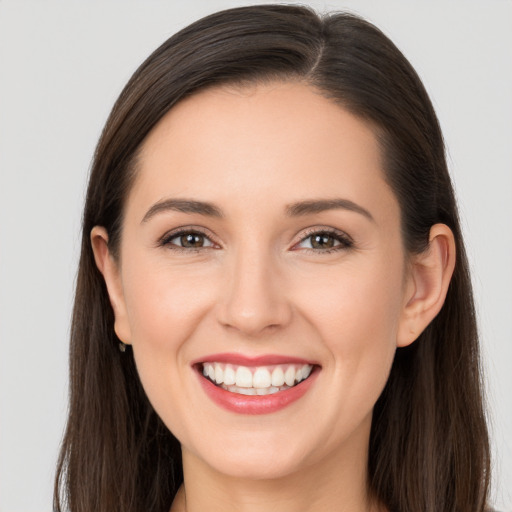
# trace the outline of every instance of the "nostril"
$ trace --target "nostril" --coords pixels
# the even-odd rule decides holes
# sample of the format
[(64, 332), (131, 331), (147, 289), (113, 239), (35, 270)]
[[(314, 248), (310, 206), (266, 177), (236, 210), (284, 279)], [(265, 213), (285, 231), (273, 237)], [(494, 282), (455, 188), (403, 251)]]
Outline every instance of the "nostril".
[(291, 308), (285, 293), (285, 288), (279, 285), (278, 279), (273, 279), (270, 271), (271, 263), (266, 261), (255, 262), (253, 257), (251, 263), (239, 268), (231, 277), (226, 284), (225, 295), (217, 305), (217, 311), (216, 316), (219, 323), (227, 329), (232, 329), (250, 336), (258, 336), (264, 333), (273, 332), (289, 324), (291, 317)]

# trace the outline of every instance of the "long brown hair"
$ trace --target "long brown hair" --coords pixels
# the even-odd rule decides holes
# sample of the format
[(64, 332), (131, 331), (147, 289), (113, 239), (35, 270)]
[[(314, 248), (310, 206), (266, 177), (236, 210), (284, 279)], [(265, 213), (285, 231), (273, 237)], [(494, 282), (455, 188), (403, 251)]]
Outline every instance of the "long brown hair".
[(145, 510), (167, 512), (183, 479), (179, 443), (165, 427), (149, 403), (139, 380), (131, 350), (121, 354), (113, 326), (114, 319), (104, 282), (94, 262), (89, 235), (95, 225), (104, 226), (109, 233), (109, 249), (116, 255), (123, 221), (123, 206), (135, 175), (138, 148), (155, 125), (177, 102), (203, 88), (222, 84), (285, 80), (301, 80), (372, 125), (384, 155), (384, 173), (399, 200), (404, 244), (411, 253), (426, 249), (430, 227), (436, 223), (446, 223), (456, 236), (457, 265), (442, 310), (411, 347), (398, 348), (388, 382), (374, 409), (368, 465), (370, 492), (391, 511), (484, 511), (489, 483), (489, 445), (483, 405), (477, 332), (471, 286), (454, 195), (446, 164), (442, 134), (429, 97), (411, 65), (389, 39), (373, 25), (351, 14), (334, 13), (321, 17), (307, 7), (266, 5), (225, 10), (197, 21), (163, 43), (136, 71), (117, 100), (102, 134), (94, 156), (84, 212), (82, 244), (71, 333), (69, 418), (58, 465), (54, 503), (55, 511), (90, 512), (139, 512)]

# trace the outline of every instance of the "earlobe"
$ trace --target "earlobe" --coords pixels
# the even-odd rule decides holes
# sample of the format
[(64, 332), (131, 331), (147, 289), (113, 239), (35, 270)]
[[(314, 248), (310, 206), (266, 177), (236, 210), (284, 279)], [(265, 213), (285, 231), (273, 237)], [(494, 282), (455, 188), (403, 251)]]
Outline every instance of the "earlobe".
[(397, 338), (397, 346), (402, 347), (413, 343), (440, 311), (444, 303), (452, 275), (455, 267), (456, 253), (454, 236), (450, 228), (443, 224), (437, 224), (431, 227), (429, 238), (429, 246), (425, 251), (412, 257), (408, 279), (402, 317)]
[(115, 323), (114, 327), (116, 334), (121, 341), (126, 344), (130, 344), (131, 337), (124, 296), (119, 266), (110, 252), (108, 246), (108, 234), (105, 228), (101, 226), (95, 226), (91, 231), (90, 239), (97, 268), (103, 276), (105, 281), (111, 305), (113, 309), (115, 318)]

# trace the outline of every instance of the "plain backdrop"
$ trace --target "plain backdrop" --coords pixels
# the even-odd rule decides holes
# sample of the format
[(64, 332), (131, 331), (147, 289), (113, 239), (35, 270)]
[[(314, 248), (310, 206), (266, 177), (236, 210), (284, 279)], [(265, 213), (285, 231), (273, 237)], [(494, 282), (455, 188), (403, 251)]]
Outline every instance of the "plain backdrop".
[[(258, 1), (191, 0), (185, 1), (50, 1), (0, 0), (0, 512), (50, 512), (54, 468), (65, 421), (67, 402), (67, 351), (70, 315), (79, 243), (80, 218), (86, 180), (94, 147), (111, 106), (128, 78), (143, 59), (167, 37), (193, 20), (214, 11)], [(474, 279), (482, 338), (494, 457), (493, 500), (500, 511), (512, 511), (512, 164), (512, 2), (503, 0), (413, 2), (409, 1), (307, 1), (321, 11), (337, 9), (360, 13), (382, 28), (403, 51), (422, 77), (437, 110), (446, 140), (450, 168), (455, 182)]]

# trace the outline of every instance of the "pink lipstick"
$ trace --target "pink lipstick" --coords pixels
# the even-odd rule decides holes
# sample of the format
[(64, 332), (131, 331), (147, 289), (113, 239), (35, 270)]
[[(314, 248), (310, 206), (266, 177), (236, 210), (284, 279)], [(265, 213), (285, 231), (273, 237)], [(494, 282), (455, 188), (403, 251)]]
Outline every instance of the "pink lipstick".
[(314, 383), (321, 368), (316, 362), (294, 357), (275, 355), (248, 357), (237, 354), (222, 353), (207, 356), (193, 363), (201, 385), (208, 397), (216, 404), (229, 411), (247, 415), (265, 414), (279, 411), (304, 396)]

